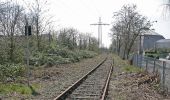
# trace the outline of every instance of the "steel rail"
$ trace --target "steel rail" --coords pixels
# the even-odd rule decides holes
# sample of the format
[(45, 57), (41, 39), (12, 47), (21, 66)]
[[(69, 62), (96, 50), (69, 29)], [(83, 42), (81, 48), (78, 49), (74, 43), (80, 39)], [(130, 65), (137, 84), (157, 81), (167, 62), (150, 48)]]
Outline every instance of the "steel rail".
[(101, 99), (101, 100), (105, 100), (106, 97), (109, 84), (111, 75), (113, 70), (113, 65), (111, 65), (111, 66), (107, 79), (106, 83), (104, 87), (103, 93)]
[(91, 70), (77, 81), (66, 89), (66, 90), (59, 95), (55, 98), (53, 99), (56, 100), (64, 100), (75, 88), (83, 82), (83, 79), (84, 81), (87, 77), (89, 75), (95, 71), (99, 66), (100, 68), (100, 64), (101, 65), (106, 61), (107, 57), (93, 69)]

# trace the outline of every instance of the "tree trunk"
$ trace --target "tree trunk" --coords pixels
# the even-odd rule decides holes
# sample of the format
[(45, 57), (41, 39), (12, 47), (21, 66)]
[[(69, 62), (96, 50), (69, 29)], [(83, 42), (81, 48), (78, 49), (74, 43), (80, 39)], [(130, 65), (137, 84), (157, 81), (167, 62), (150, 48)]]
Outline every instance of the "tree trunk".
[(37, 17), (36, 21), (37, 19), (36, 24), (36, 30), (37, 42), (37, 50), (40, 51), (40, 40), (39, 27), (39, 19)]
[(14, 60), (14, 33), (12, 28), (11, 30), (10, 43), (10, 52), (9, 50), (10, 54), (9, 52), (10, 61), (13, 62)]

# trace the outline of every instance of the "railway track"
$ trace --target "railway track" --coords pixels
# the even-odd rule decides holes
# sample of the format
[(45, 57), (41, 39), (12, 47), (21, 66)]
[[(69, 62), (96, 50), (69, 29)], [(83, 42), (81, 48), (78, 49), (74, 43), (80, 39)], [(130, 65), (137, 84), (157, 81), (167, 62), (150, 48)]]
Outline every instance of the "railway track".
[(112, 59), (106, 58), (102, 61), (102, 62), (98, 64), (95, 68), (90, 71), (85, 75), (69, 87), (63, 92), (58, 96), (55, 98), (53, 99), (56, 100), (104, 100), (106, 96), (111, 73), (112, 73), (113, 66), (112, 65)]

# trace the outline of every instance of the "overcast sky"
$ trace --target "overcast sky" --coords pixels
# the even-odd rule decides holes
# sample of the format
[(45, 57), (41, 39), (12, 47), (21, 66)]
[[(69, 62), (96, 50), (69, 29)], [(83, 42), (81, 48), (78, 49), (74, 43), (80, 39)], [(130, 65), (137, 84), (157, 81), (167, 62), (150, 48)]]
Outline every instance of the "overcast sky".
[[(99, 22), (98, 21), (99, 17), (102, 17), (102, 22), (110, 24), (113, 22), (113, 12), (115, 12), (121, 9), (121, 7), (125, 4), (132, 4), (132, 3), (137, 5), (137, 8), (140, 14), (142, 14), (152, 21), (153, 21), (157, 20), (158, 22), (153, 24), (155, 25), (151, 28), (154, 28), (156, 32), (162, 35), (166, 38), (170, 38), (170, 26), (169, 28), (170, 23), (170, 19), (163, 17), (163, 11), (164, 7), (162, 5), (164, 0), (47, 0), (49, 3), (50, 11), (49, 13), (54, 16), (52, 20), (55, 20), (55, 24), (56, 26), (60, 26), (56, 28), (67, 27), (73, 27), (77, 29), (81, 32), (88, 32), (92, 33), (93, 36), (97, 37), (98, 32), (97, 30), (97, 26), (90, 26), (90, 24)], [(109, 26), (103, 26), (103, 40), (104, 46), (109, 46), (111, 42), (110, 39), (112, 38), (110, 38), (108, 33), (110, 32), (111, 25)]]

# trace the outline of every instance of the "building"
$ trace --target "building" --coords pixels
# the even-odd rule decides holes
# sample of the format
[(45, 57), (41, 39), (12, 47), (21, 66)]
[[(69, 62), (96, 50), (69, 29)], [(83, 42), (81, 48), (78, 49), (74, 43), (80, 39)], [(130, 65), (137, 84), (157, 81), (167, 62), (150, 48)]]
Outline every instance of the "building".
[(170, 49), (170, 39), (163, 39), (156, 41), (156, 45), (155, 43), (157, 49)]
[(141, 45), (143, 51), (151, 50), (155, 49), (155, 45), (158, 40), (166, 39), (163, 37), (163, 36), (151, 30), (145, 30), (147, 31), (143, 31), (142, 40), (142, 44), (141, 42), (142, 47)]

